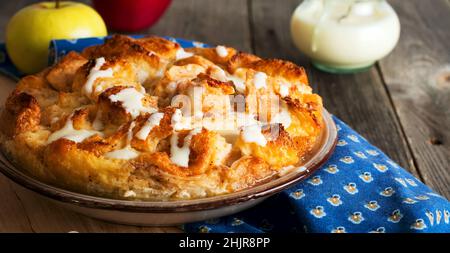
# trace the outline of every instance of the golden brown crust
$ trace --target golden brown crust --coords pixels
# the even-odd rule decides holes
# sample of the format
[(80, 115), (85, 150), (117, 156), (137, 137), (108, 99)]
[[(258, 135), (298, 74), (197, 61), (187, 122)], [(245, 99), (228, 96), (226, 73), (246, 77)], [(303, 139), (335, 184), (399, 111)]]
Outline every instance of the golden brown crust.
[(166, 58), (174, 58), (175, 54), (174, 49), (178, 49), (179, 45), (159, 37), (148, 37), (138, 40), (122, 35), (115, 35), (110, 38), (106, 39), (105, 43), (101, 45), (88, 47), (83, 51), (82, 55), (88, 58), (108, 57), (111, 58), (142, 56), (150, 60), (156, 56), (151, 52)]
[(287, 61), (283, 61), (278, 59), (269, 59), (265, 60), (261, 60), (252, 62), (249, 67), (255, 70), (264, 72), (271, 76), (281, 77), (293, 83), (301, 83), (307, 85), (309, 84), (307, 77), (306, 72), (303, 67), (300, 67), (291, 62)]
[[(162, 151), (158, 149), (158, 144), (163, 140), (171, 135), (173, 131), (173, 128), (171, 124), (171, 120), (173, 113), (174, 115), (175, 108), (167, 107), (160, 111), (165, 114), (160, 121), (159, 125), (154, 127), (149, 133), (145, 140), (134, 138), (132, 139), (131, 144), (132, 147), (138, 150), (146, 152), (151, 152)], [(134, 133), (139, 132), (144, 126), (147, 121), (151, 116), (147, 113), (146, 115), (140, 116), (136, 119), (136, 125), (134, 129), (133, 128)]]
[(232, 191), (235, 191), (247, 188), (256, 184), (260, 181), (272, 176), (274, 172), (267, 163), (263, 160), (259, 158), (251, 156), (243, 156), (232, 165), (229, 169), (229, 173), (226, 173), (225, 180), (230, 182), (229, 185)]
[(248, 143), (239, 138), (236, 144), (236, 146), (240, 148), (243, 154), (256, 157), (264, 161), (269, 165), (274, 166), (275, 169), (294, 164), (297, 164), (300, 158), (297, 145), (295, 141), (291, 137), (288, 132), (286, 132), (281, 124), (271, 125), (266, 128), (261, 132), (268, 138), (265, 138), (269, 140), (266, 146), (261, 146), (254, 143)]
[(129, 174), (132, 170), (131, 166), (126, 166), (125, 161), (110, 160), (97, 157), (86, 151), (77, 148), (77, 144), (69, 140), (64, 139), (60, 139), (49, 144), (43, 153), (44, 162), (48, 168), (48, 172), (54, 178), (59, 180), (53, 183), (72, 189), (77, 189), (83, 192), (89, 192), (93, 190), (89, 188), (93, 186), (97, 194), (111, 196), (111, 194), (116, 194), (127, 188), (127, 181)]
[(14, 136), (20, 133), (24, 132), (37, 130), (39, 126), (40, 121), (41, 113), (39, 105), (37, 101), (33, 96), (26, 93), (15, 90), (8, 98), (5, 104), (5, 108), (2, 112), (1, 119), (4, 125), (2, 129), (6, 135), (10, 136)]
[(76, 71), (87, 62), (87, 59), (75, 52), (71, 51), (64, 57), (54, 66), (50, 70), (46, 75), (46, 79), (53, 88), (60, 91), (70, 92), (72, 88), (73, 79), (74, 79)]
[[(320, 136), (323, 126), (321, 98), (312, 92), (304, 69), (290, 62), (274, 59), (262, 59), (254, 55), (240, 52), (230, 47), (212, 48), (191, 48), (183, 51), (177, 43), (158, 37), (135, 39), (116, 34), (103, 44), (87, 48), (80, 54), (71, 52), (55, 65), (38, 74), (24, 77), (7, 100), (0, 116), (3, 123), (0, 132), (1, 149), (17, 164), (29, 173), (46, 182), (79, 192), (116, 198), (133, 198), (149, 200), (165, 200), (198, 198), (233, 192), (252, 186), (277, 174), (281, 168), (301, 163), (303, 157), (311, 151)], [(233, 95), (244, 96), (246, 104), (239, 113), (253, 118), (250, 124), (239, 125), (237, 118), (220, 118), (218, 114), (235, 109)], [(266, 143), (248, 140), (244, 132), (252, 124), (262, 124), (261, 137)], [(199, 99), (202, 103), (199, 109), (183, 110), (184, 103), (196, 103)], [(172, 104), (177, 95), (188, 99), (182, 103)], [(283, 108), (283, 112), (271, 111), (274, 104)], [(215, 128), (219, 122), (231, 127)]]
[(226, 56), (224, 57), (218, 55), (217, 50), (214, 48), (191, 48), (186, 51), (191, 52), (208, 60), (215, 63), (223, 66), (226, 65), (229, 60), (238, 52), (233, 48), (228, 47), (224, 47), (227, 52)]
[(261, 60), (261, 58), (251, 54), (240, 52), (231, 57), (231, 58), (227, 63), (226, 65), (227, 69), (230, 73), (234, 73), (236, 69), (245, 67), (249, 67), (256, 62)]
[(197, 82), (206, 84), (204, 86), (211, 89), (217, 91), (211, 91), (211, 93), (219, 93), (225, 95), (230, 95), (235, 93), (235, 90), (231, 81), (225, 82), (220, 81), (213, 78), (208, 75), (209, 74), (200, 73), (196, 78), (191, 81), (193, 82)]

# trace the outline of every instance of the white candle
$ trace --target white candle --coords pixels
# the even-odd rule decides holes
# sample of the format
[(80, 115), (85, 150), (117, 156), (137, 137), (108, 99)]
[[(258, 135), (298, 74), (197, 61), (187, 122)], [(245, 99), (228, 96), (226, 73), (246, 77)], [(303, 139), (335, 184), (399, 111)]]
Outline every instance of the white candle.
[(352, 70), (371, 66), (374, 62), (386, 56), (395, 46), (399, 38), (400, 30), (400, 24), (397, 15), (390, 5), (385, 0), (358, 0), (305, 0), (293, 13), (291, 21), (291, 32), (294, 43), (301, 51), (311, 58), (315, 64), (330, 70)]

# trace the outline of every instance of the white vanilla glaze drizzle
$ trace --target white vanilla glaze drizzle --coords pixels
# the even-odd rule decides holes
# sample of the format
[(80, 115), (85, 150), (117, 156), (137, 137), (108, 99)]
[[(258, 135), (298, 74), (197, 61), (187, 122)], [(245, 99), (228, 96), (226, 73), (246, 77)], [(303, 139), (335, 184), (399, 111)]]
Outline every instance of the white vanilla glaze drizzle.
[(211, 72), (211, 77), (218, 80), (223, 82), (232, 81), (237, 91), (244, 94), (246, 86), (245, 85), (245, 80), (237, 76), (233, 75), (230, 74), (221, 68), (216, 66), (214, 69), (216, 70), (212, 73)]
[(196, 135), (202, 131), (202, 128), (196, 128), (192, 130), (191, 130), (189, 134), (185, 137), (184, 142), (182, 147), (178, 147), (178, 133), (174, 132), (171, 137), (170, 140), (170, 146), (171, 144), (170, 153), (170, 158), (172, 162), (173, 163), (179, 166), (184, 167), (188, 167), (189, 165), (190, 145), (192, 137)]
[(248, 143), (255, 143), (261, 146), (265, 146), (267, 143), (267, 141), (265, 137), (262, 132), (261, 126), (258, 124), (254, 124), (252, 125), (243, 127), (243, 129), (241, 133), (243, 140)]
[(282, 82), (281, 84), (280, 82), (279, 89), (279, 94), (280, 94), (282, 98), (287, 97), (289, 95), (289, 91), (291, 86), (290, 83)]
[(171, 120), (171, 124), (174, 130), (177, 131), (189, 129), (192, 129), (191, 124), (191, 117), (183, 117), (182, 112), (180, 109), (176, 109), (172, 116)]
[(100, 135), (100, 136), (104, 135), (102, 133), (94, 130), (80, 129), (78, 130), (73, 127), (72, 115), (67, 119), (65, 126), (60, 129), (52, 133), (48, 138), (46, 143), (48, 144), (52, 142), (61, 138), (67, 139), (78, 143), (96, 134)]
[[(249, 121), (247, 116), (246, 124), (243, 125), (241, 133), (241, 136), (244, 142), (251, 143), (255, 143), (261, 146), (265, 146), (267, 144), (267, 140), (262, 131), (263, 122), (260, 122), (254, 119)], [(271, 119), (269, 123), (272, 124), (277, 123), (281, 123), (285, 129), (289, 127), (292, 121), (291, 116), (286, 103), (282, 103), (281, 110), (274, 115)]]
[(139, 139), (144, 140), (146, 140), (148, 136), (151, 131), (155, 126), (159, 126), (161, 120), (164, 116), (164, 113), (153, 113), (148, 119), (139, 131), (135, 136)]
[(247, 143), (256, 143), (257, 145), (264, 146), (267, 144), (267, 140), (263, 134), (262, 131), (262, 127), (263, 123), (256, 120), (254, 115), (241, 113), (237, 115), (237, 123), (239, 128), (241, 128), (241, 136), (243, 141)]
[(231, 75), (227, 76), (228, 80), (233, 82), (236, 89), (239, 93), (244, 93), (246, 88), (245, 82), (246, 81), (241, 78), (234, 75)]
[(228, 81), (228, 75), (225, 70), (217, 66), (215, 66), (211, 69), (215, 70), (210, 74), (211, 76), (211, 77), (220, 81), (224, 82)]
[(291, 117), (287, 104), (283, 102), (281, 108), (280, 112), (276, 113), (271, 119), (271, 122), (269, 123), (281, 123), (286, 130), (290, 125), (292, 120)]
[(133, 119), (140, 115), (141, 112), (147, 112), (152, 113), (156, 111), (156, 109), (154, 108), (149, 108), (144, 106), (142, 100), (145, 96), (145, 95), (135, 89), (135, 88), (131, 87), (130, 88), (126, 88), (120, 91), (119, 93), (115, 94), (109, 96), (109, 99), (113, 102), (121, 102), (123, 108), (131, 115)]
[(194, 55), (193, 53), (187, 52), (182, 48), (181, 48), (177, 50), (176, 55), (176, 59), (177, 61), (183, 59), (190, 57)]
[(105, 70), (101, 70), (101, 68), (105, 63), (106, 62), (104, 57), (101, 57), (96, 59), (96, 61), (95, 66), (91, 69), (86, 82), (84, 86), (84, 90), (85, 94), (89, 96), (92, 94), (93, 90), (93, 86), (96, 79), (98, 78), (113, 77), (113, 69), (109, 68)]
[(132, 131), (135, 125), (135, 124), (134, 120), (130, 125), (128, 130), (126, 146), (124, 148), (106, 153), (104, 156), (108, 158), (117, 159), (121, 159), (126, 160), (135, 158), (139, 155), (138, 151), (131, 147), (131, 142), (133, 135), (133, 131)]
[(220, 45), (215, 48), (217, 55), (223, 58), (224, 57), (228, 56), (228, 52), (226, 48), (227, 47), (225, 47), (221, 45)]
[(267, 80), (267, 74), (263, 72), (256, 72), (254, 75), (254, 77), (253, 82), (256, 89), (266, 88), (267, 86), (266, 82)]

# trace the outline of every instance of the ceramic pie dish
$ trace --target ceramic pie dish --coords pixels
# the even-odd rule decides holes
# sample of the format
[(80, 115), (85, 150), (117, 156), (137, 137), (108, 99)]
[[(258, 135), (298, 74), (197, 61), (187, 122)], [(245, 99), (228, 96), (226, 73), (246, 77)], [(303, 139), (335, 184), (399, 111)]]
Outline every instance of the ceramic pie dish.
[(273, 59), (267, 60), (226, 47), (184, 49), (174, 42), (156, 37), (147, 37), (135, 40), (124, 36), (114, 36), (102, 45), (86, 48), (82, 54), (70, 53), (58, 63), (42, 72), (22, 79), (6, 101), (1, 114), (4, 125), (1, 130), (1, 171), (18, 184), (56, 203), (95, 218), (129, 224), (148, 225), (172, 225), (224, 216), (250, 207), (310, 175), (328, 158), (334, 147), (337, 135), (333, 120), (323, 107), (319, 96), (312, 93), (304, 70), (292, 63)]
[(37, 197), (45, 199), (55, 204), (90, 217), (122, 224), (151, 226), (168, 225), (175, 225), (215, 218), (232, 214), (249, 208), (261, 202), (270, 196), (279, 192), (307, 178), (317, 170), (331, 155), (336, 144), (337, 132), (335, 125), (329, 113), (325, 111), (324, 118), (326, 127), (320, 144), (317, 150), (300, 169), (287, 174), (275, 180), (238, 192), (221, 196), (194, 200), (165, 202), (133, 201), (102, 198), (69, 191), (43, 183), (24, 173), (9, 162), (4, 155), (0, 152), (0, 171), (10, 179)]

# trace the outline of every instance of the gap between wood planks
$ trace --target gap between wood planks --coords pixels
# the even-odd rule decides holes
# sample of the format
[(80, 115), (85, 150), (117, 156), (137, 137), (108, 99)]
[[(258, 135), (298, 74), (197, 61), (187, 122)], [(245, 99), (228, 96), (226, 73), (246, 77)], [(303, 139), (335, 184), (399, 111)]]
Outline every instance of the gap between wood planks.
[(255, 43), (256, 45), (254, 33), (255, 34), (254, 28), (253, 15), (252, 1), (254, 0), (246, 0), (248, 13), (248, 20), (250, 35), (250, 44), (252, 53), (254, 53), (256, 52)]
[(407, 137), (402, 123), (399, 117), (397, 110), (395, 110), (395, 106), (391, 95), (389, 90), (387, 86), (378, 61), (377, 61), (375, 65), (377, 71), (379, 75), (384, 88), (388, 96), (390, 104), (394, 110), (393, 110), (396, 120), (398, 123), (401, 135), (405, 141), (406, 147), (407, 147), (407, 151), (410, 155), (412, 160), (412, 167), (413, 165), (415, 169), (416, 167), (417, 174), (419, 178), (422, 182), (426, 183), (421, 171), (419, 170), (417, 166), (417, 162), (412, 150), (410, 143), (407, 141)]

